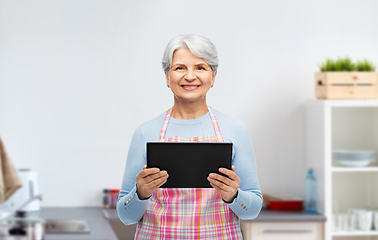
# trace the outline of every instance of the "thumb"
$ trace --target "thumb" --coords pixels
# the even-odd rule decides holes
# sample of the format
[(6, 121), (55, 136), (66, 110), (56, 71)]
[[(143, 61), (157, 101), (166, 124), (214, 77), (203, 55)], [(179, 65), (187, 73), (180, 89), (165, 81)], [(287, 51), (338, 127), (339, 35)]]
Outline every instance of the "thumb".
[(232, 166), (232, 171), (235, 172), (235, 166)]
[(147, 168), (147, 165), (144, 165), (142, 170), (143, 170)]

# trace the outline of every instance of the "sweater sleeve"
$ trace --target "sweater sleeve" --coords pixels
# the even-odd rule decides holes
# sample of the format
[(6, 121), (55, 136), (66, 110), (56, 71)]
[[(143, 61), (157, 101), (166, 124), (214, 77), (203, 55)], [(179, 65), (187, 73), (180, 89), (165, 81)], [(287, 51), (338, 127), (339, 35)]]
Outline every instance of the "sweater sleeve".
[(235, 139), (234, 147), (235, 153), (233, 161), (233, 165), (235, 166), (235, 172), (241, 180), (237, 196), (232, 203), (226, 203), (232, 211), (241, 219), (252, 219), (256, 218), (262, 208), (262, 204), (263, 200), (258, 181), (254, 151), (252, 145), (247, 128), (244, 123), (240, 122), (239, 131), (238, 129), (237, 139)]
[(140, 127), (134, 132), (134, 133), (129, 149), (123, 179), (122, 185), (117, 202), (117, 212), (120, 219), (124, 224), (128, 225), (133, 224), (139, 222), (142, 218), (145, 212), (147, 207), (148, 199), (140, 200), (136, 192), (136, 175), (141, 171), (143, 167), (146, 163), (145, 152), (145, 142)]

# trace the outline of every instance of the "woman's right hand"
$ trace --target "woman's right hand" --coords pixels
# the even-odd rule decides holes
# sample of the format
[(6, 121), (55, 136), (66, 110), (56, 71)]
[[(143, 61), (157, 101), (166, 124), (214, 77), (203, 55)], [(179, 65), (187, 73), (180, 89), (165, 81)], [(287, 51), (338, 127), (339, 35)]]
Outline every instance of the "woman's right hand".
[(148, 168), (148, 170), (146, 165), (144, 165), (142, 170), (138, 173), (136, 177), (137, 185), (137, 192), (139, 199), (143, 200), (149, 198), (156, 189), (157, 189), (166, 182), (169, 175), (168, 175), (167, 171), (160, 171), (160, 169), (156, 168)]

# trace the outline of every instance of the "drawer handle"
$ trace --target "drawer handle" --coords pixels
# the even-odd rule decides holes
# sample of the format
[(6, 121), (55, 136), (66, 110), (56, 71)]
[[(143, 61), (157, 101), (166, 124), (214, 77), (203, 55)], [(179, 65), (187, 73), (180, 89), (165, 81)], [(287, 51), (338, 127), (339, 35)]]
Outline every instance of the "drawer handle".
[(267, 233), (310, 233), (314, 232), (312, 230), (304, 229), (296, 229), (280, 230), (271, 229), (267, 229), (262, 232)]

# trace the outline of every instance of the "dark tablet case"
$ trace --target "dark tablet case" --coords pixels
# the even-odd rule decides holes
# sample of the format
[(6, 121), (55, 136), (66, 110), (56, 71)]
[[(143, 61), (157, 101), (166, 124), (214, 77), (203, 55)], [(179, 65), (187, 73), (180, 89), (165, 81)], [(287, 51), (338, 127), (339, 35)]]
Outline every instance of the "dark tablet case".
[(166, 170), (169, 175), (167, 182), (160, 187), (165, 188), (212, 188), (207, 178), (210, 173), (219, 173), (218, 169), (221, 167), (231, 169), (232, 153), (232, 143), (184, 143), (148, 142), (147, 145), (147, 168), (157, 167), (162, 170)]

